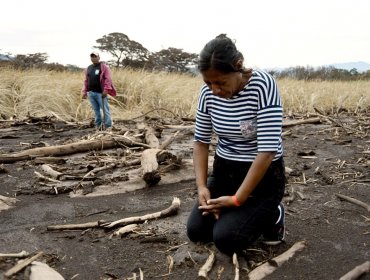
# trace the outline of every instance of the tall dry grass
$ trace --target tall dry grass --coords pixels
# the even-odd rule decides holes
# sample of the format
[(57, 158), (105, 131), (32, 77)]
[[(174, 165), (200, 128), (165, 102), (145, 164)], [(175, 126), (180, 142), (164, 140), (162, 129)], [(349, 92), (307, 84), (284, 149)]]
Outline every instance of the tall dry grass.
[[(93, 113), (88, 100), (81, 100), (81, 92), (84, 76), (83, 72), (54, 72), (38, 70), (20, 71), (12, 69), (0, 69), (0, 112), (3, 118), (14, 116), (20, 118), (28, 115), (37, 116), (45, 116), (55, 114), (68, 121), (81, 121), (93, 118)], [(169, 73), (157, 73), (142, 71), (126, 70), (116, 70), (112, 69), (113, 80), (118, 92), (118, 97), (110, 100), (111, 113), (114, 119), (126, 119), (133, 118), (150, 112), (151, 116), (170, 117), (194, 117), (197, 103), (198, 93), (203, 81), (198, 77)], [(300, 81), (283, 79), (278, 82), (284, 105), (285, 114), (297, 113), (302, 114), (313, 112), (315, 107), (326, 112), (335, 112), (341, 109), (345, 109), (352, 112), (362, 112), (370, 109), (370, 81), (341, 82), (343, 81), (327, 82)]]

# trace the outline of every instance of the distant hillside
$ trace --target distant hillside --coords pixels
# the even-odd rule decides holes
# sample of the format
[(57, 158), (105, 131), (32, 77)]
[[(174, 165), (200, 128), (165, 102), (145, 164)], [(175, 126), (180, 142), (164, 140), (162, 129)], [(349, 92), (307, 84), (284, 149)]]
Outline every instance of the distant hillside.
[(0, 60), (4, 61), (8, 61), (14, 59), (12, 57), (2, 54), (0, 54)]
[(331, 64), (327, 66), (332, 66), (338, 69), (350, 70), (355, 68), (359, 72), (365, 72), (369, 70), (370, 70), (370, 64), (366, 62), (360, 61), (356, 62), (352, 62), (342, 63)]

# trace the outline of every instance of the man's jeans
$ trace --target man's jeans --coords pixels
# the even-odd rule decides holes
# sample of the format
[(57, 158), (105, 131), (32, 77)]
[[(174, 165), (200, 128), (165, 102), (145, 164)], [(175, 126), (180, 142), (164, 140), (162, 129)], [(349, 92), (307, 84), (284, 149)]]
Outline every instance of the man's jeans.
[(106, 129), (112, 126), (112, 122), (109, 107), (108, 101), (108, 97), (103, 98), (101, 93), (100, 93), (89, 91), (88, 93), (88, 97), (94, 111), (95, 115), (95, 123), (97, 127), (97, 128), (101, 128), (103, 120), (102, 119), (101, 110), (103, 110), (104, 121), (104, 125)]

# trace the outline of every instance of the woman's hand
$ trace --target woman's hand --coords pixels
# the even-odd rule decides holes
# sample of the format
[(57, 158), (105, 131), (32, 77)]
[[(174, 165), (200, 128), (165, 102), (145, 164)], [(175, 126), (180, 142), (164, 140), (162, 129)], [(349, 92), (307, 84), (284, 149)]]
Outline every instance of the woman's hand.
[(207, 205), (207, 201), (211, 198), (209, 189), (206, 187), (199, 187), (198, 190), (198, 197), (199, 205), (202, 206)]
[(208, 199), (204, 205), (200, 204), (199, 209), (203, 211), (203, 215), (210, 213), (214, 215), (216, 219), (218, 219), (222, 208), (227, 207), (231, 207), (235, 206), (231, 196), (223, 196), (213, 199)]
[[(202, 207), (207, 207), (207, 201), (211, 200), (210, 199), (210, 192), (208, 188), (206, 187), (200, 187), (202, 188), (198, 188), (198, 192), (199, 208), (201, 211)], [(202, 211), (202, 215), (206, 215), (210, 214), (210, 213), (214, 215), (217, 220), (219, 218), (220, 210), (218, 209), (208, 209), (210, 210), (206, 210)]]
[(199, 209), (207, 211), (218, 209), (225, 207), (231, 207), (235, 206), (231, 196), (222, 196), (214, 199), (210, 199), (206, 201), (206, 205), (201, 205), (199, 208)]

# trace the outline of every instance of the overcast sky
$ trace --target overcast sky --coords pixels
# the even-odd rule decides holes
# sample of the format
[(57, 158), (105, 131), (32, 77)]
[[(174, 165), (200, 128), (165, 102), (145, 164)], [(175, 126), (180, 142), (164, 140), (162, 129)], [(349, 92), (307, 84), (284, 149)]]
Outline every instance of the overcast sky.
[[(336, 63), (360, 61), (370, 62), (370, 0), (312, 0), (308, 1), (290, 0), (188, 0), (184, 1), (174, 0), (90, 0), (86, 1), (72, 0), (55, 1), (35, 0), (7, 0), (1, 2), (0, 31), (0, 53), (25, 54), (44, 52), (49, 56), (48, 62), (57, 62), (63, 64), (72, 64), (84, 67), (90, 63), (89, 55), (98, 38), (113, 32), (120, 32), (125, 34), (132, 40), (139, 42), (152, 53), (168, 47), (180, 48), (187, 52), (198, 53), (208, 41), (221, 33), (225, 33), (236, 41), (236, 45), (245, 57), (246, 66), (263, 68), (297, 66), (315, 66)], [(101, 53), (102, 60), (111, 59), (107, 54)]]

